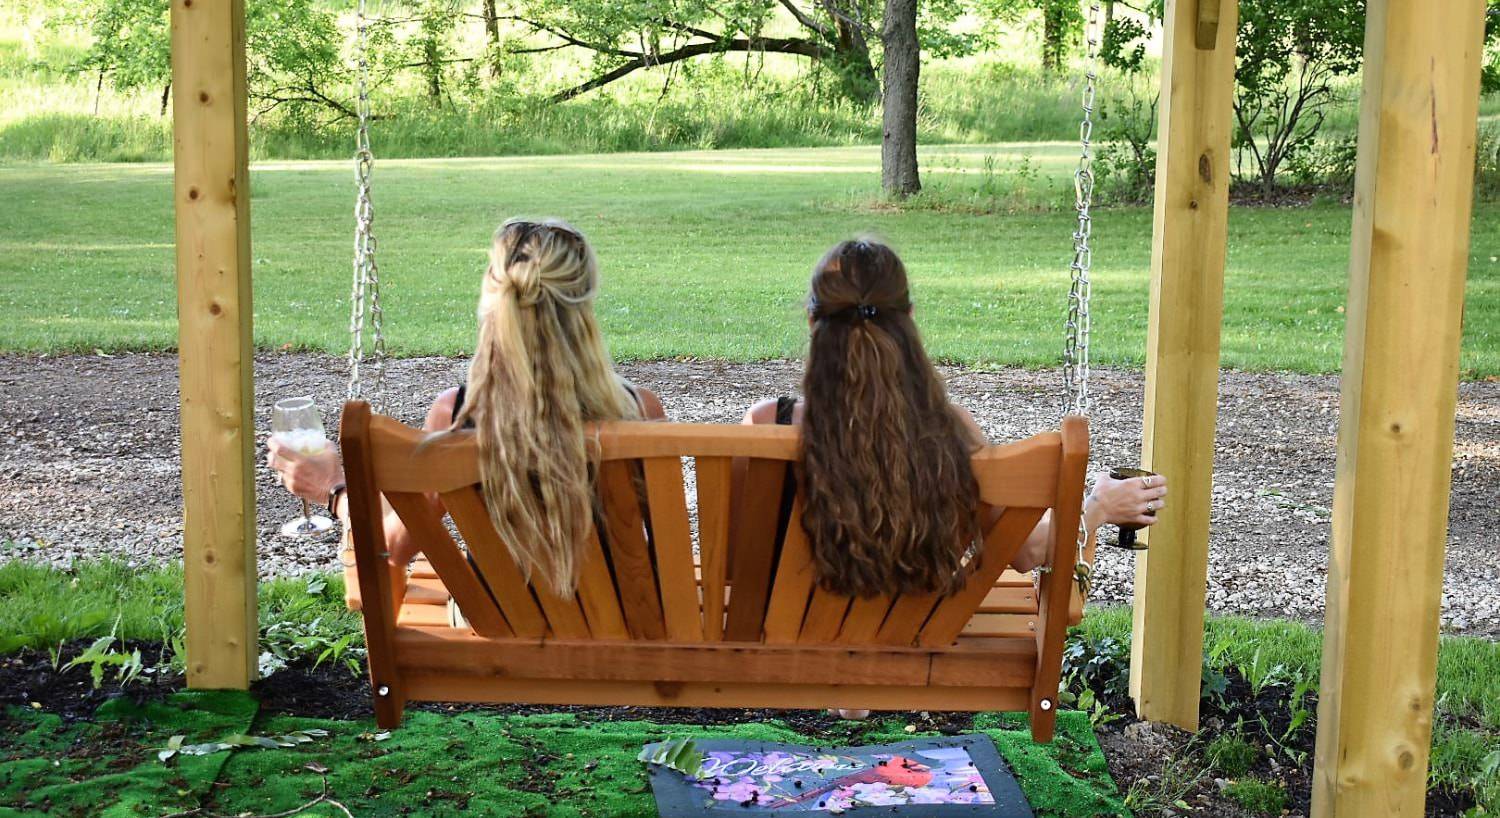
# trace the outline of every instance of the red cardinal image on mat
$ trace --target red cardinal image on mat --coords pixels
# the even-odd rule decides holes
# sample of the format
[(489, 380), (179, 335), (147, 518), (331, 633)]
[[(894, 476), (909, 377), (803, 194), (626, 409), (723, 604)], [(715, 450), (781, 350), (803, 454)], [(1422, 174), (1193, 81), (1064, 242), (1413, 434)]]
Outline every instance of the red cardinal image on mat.
[(847, 775), (819, 788), (799, 795), (793, 799), (776, 803), (771, 809), (777, 809), (805, 802), (837, 790), (861, 784), (883, 783), (895, 787), (924, 787), (932, 781), (933, 776), (929, 768), (922, 763), (894, 754), (887, 760), (880, 762), (876, 766)]

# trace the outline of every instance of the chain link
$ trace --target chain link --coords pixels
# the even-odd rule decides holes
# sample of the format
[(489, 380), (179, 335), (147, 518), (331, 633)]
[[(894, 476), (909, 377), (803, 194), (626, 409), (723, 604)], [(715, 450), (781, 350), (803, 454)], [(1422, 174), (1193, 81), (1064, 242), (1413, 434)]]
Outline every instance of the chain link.
[[(1086, 46), (1085, 79), (1082, 95), (1082, 118), (1080, 124), (1080, 154), (1074, 176), (1077, 223), (1073, 236), (1073, 257), (1070, 266), (1070, 285), (1065, 326), (1063, 414), (1088, 415), (1091, 403), (1089, 389), (1090, 362), (1089, 357), (1091, 274), (1092, 259), (1091, 240), (1092, 227), (1091, 210), (1094, 187), (1092, 138), (1096, 91), (1098, 53), (1102, 34), (1099, 23), (1100, 7), (1098, 0), (1089, 0), (1084, 38)], [(1086, 601), (1091, 591), (1093, 566), (1086, 556), (1088, 532), (1080, 517), (1074, 578), (1082, 598)]]
[[(373, 232), (374, 209), (371, 197), (371, 185), (374, 160), (369, 135), (370, 113), (367, 0), (359, 0), (357, 11), (357, 126), (355, 168), (357, 185), (350, 329), (351, 343), (347, 361), (349, 374), (347, 398), (356, 399), (364, 396), (363, 368), (367, 359), (373, 374), (373, 391), (378, 395), (382, 390), (386, 353), (378, 269), (376, 258), (377, 242)], [(368, 326), (370, 336), (367, 342), (365, 331)]]
[(1077, 225), (1073, 234), (1073, 257), (1070, 266), (1070, 285), (1065, 326), (1064, 371), (1065, 398), (1063, 408), (1064, 414), (1088, 415), (1090, 409), (1089, 380), (1089, 355), (1091, 275), (1091, 211), (1094, 186), (1092, 137), (1096, 90), (1098, 52), (1102, 33), (1099, 28), (1100, 2), (1090, 0), (1084, 34), (1086, 46), (1085, 81), (1082, 96), (1082, 119), (1080, 123), (1080, 154), (1074, 176)]

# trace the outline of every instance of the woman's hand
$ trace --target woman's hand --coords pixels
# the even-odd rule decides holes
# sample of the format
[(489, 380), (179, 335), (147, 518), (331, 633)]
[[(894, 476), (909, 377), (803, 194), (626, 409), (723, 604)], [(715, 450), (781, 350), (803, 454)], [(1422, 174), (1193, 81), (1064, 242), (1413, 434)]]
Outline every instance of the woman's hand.
[(1106, 471), (1095, 474), (1095, 485), (1085, 504), (1085, 519), (1090, 531), (1103, 524), (1149, 526), (1157, 521), (1155, 513), (1166, 506), (1167, 478), (1161, 475), (1115, 479)]
[(314, 454), (302, 454), (272, 436), (268, 443), (268, 465), (278, 472), (282, 485), (294, 495), (317, 504), (325, 504), (333, 487), (345, 479), (339, 455), (331, 445)]

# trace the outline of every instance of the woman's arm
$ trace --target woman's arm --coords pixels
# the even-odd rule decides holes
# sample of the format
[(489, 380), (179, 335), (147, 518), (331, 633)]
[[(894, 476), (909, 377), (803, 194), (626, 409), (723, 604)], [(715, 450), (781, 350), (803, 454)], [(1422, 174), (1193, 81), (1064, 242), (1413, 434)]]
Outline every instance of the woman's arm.
[[(1104, 523), (1149, 526), (1156, 522), (1155, 512), (1165, 507), (1167, 490), (1166, 477), (1157, 475), (1149, 488), (1139, 478), (1115, 479), (1106, 471), (1094, 475), (1094, 487), (1085, 500), (1083, 512), (1083, 528), (1091, 538)], [(1052, 516), (1050, 510), (1032, 531), (1012, 562), (1012, 567), (1021, 572), (1029, 571), (1045, 562), (1052, 539)]]
[[(1148, 488), (1140, 479), (1114, 480), (1107, 471), (1095, 474), (1094, 489), (1086, 497), (1083, 510), (1083, 526), (1089, 536), (1093, 536), (1100, 526), (1107, 523), (1148, 526), (1157, 521), (1153, 513), (1165, 507), (1166, 477), (1157, 476)], [(1052, 538), (1052, 516), (1049, 510), (1033, 529), (1011, 562), (1011, 566), (1018, 571), (1027, 572), (1045, 563)], [(962, 407), (954, 405), (954, 410), (980, 445), (985, 445), (986, 437), (971, 413)], [(991, 508), (984, 523), (986, 531), (998, 521), (1003, 509)]]
[[(282, 483), (292, 494), (318, 504), (326, 503), (332, 490), (346, 481), (340, 455), (330, 447), (316, 454), (305, 455), (283, 446), (273, 437), (268, 444), (268, 461), (270, 466), (280, 472)], [(410, 563), (420, 551), (400, 517), (382, 500), (384, 512), (383, 526), (392, 565), (404, 566)], [(423, 425), (424, 430), (431, 432), (446, 430), (451, 425), (457, 394), (457, 388), (443, 392), (429, 410)], [(347, 492), (340, 492), (332, 512), (348, 531), (349, 519)], [(441, 517), (446, 511), (437, 495), (427, 495), (436, 516)]]

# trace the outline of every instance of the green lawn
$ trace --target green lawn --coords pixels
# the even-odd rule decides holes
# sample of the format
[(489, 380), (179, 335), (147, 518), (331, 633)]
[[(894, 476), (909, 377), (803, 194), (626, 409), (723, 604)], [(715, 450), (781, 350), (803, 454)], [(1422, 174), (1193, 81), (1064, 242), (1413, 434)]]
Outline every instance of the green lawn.
[[(702, 357), (750, 359), (799, 355), (803, 338), (800, 304), (809, 267), (830, 243), (856, 232), (872, 231), (892, 241), (910, 263), (920, 320), (936, 356), (965, 363), (1044, 365), (1057, 361), (1073, 214), (1058, 206), (1070, 192), (1067, 174), (1077, 148), (1050, 144), (934, 148), (927, 152), (928, 183), (945, 202), (971, 201), (979, 188), (986, 213), (917, 209), (902, 212), (871, 205), (878, 180), (878, 147), (383, 162), (378, 166), (376, 199), (389, 332), (397, 354), (463, 354), (472, 344), (475, 299), (489, 233), (512, 214), (563, 216), (579, 225), (597, 244), (607, 277), (600, 311), (613, 351), (619, 358)], [(0, 351), (160, 349), (175, 347), (171, 167), (160, 165), (3, 165), (0, 173)], [(1238, 209), (1232, 214), (1223, 357), (1227, 367), (1335, 371), (1340, 357), (1350, 218), (1347, 206), (1329, 203), (1290, 209)], [(345, 348), (352, 197), (351, 169), (342, 162), (280, 162), (257, 165), (252, 174), (256, 339), (264, 347)], [(1151, 222), (1149, 208), (1101, 211), (1096, 218), (1095, 361), (1136, 366), (1143, 359)], [(1485, 203), (1476, 209), (1463, 356), (1470, 377), (1500, 374), (1500, 206)], [(1054, 206), (1006, 211), (1012, 202), (1044, 202)], [(993, 173), (983, 171), (984, 156), (995, 156)]]

